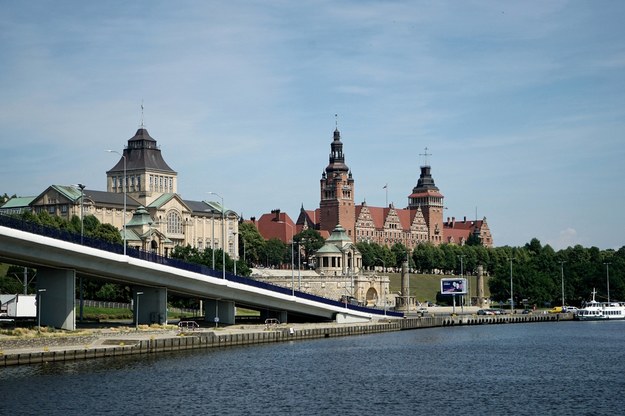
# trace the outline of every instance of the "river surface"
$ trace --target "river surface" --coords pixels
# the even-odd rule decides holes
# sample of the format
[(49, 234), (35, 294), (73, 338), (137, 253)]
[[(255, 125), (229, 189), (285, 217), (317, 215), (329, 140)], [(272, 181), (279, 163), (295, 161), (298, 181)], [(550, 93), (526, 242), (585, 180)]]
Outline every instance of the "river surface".
[(13, 415), (35, 414), (48, 415), (185, 415), (189, 414), (208, 415), (459, 415), (513, 414), (522, 415), (567, 415), (621, 414), (625, 408), (625, 321), (606, 322), (554, 322), (435, 328), (369, 335), (140, 356), (3, 368), (0, 372), (0, 414)]

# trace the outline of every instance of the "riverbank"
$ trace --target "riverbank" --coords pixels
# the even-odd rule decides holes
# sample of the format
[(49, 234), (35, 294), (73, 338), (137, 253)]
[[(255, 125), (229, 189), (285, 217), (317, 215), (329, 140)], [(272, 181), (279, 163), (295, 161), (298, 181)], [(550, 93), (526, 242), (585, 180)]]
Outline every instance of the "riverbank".
[(470, 315), (442, 315), (412, 316), (402, 319), (382, 319), (362, 324), (339, 324), (335, 323), (260, 325), (235, 325), (218, 328), (201, 328), (194, 330), (178, 330), (171, 326), (162, 328), (141, 326), (138, 330), (131, 328), (102, 328), (85, 330), (74, 336), (14, 338), (5, 336), (0, 338), (0, 367), (7, 366), (101, 358), (141, 354), (150, 354), (191, 349), (212, 348), (335, 337), (359, 335), (415, 329), (464, 325), (508, 324), (534, 322), (555, 322), (574, 319), (571, 314), (515, 314), (492, 316)]

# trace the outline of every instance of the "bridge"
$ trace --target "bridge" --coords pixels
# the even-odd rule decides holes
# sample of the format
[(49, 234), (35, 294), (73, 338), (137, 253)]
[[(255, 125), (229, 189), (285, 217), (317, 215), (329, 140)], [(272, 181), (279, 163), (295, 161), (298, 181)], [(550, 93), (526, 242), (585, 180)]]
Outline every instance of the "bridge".
[(124, 251), (122, 246), (114, 245), (5, 216), (0, 214), (0, 261), (37, 269), (37, 292), (39, 297), (39, 324), (70, 330), (76, 329), (75, 304), (76, 282), (81, 276), (98, 278), (128, 284), (133, 288), (134, 323), (167, 323), (167, 294), (172, 293), (204, 299), (206, 321), (228, 324), (235, 324), (235, 306), (239, 306), (261, 311), (261, 316), (278, 318), (282, 323), (294, 320), (304, 321), (368, 322), (377, 317), (400, 318), (404, 315), (400, 313), (348, 304), (298, 291), (211, 269), (205, 266), (188, 263), (129, 248)]

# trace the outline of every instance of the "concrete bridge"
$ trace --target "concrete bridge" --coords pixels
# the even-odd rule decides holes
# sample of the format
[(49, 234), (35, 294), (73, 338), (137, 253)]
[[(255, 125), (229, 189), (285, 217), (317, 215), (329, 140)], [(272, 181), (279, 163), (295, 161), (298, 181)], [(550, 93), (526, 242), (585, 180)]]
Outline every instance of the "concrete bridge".
[(207, 268), (157, 256), (128, 249), (127, 254), (111, 252), (77, 243), (42, 235), (20, 229), (21, 221), (0, 215), (0, 262), (37, 268), (37, 292), (40, 297), (39, 307), (39, 318), (42, 325), (72, 330), (76, 328), (75, 307), (76, 279), (81, 276), (94, 277), (129, 284), (133, 289), (135, 323), (167, 323), (167, 296), (169, 292), (205, 299), (205, 320), (218, 321), (223, 324), (235, 324), (235, 305), (261, 311), (262, 316), (278, 318), (282, 323), (295, 320), (350, 322), (368, 322), (377, 317), (400, 318), (402, 314), (350, 305), (301, 292), (256, 281)]

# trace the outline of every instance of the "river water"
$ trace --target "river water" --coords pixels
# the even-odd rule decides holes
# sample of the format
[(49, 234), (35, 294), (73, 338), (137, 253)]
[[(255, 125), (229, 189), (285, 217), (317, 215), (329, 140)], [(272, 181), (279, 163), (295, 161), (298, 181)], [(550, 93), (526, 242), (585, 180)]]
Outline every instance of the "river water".
[(559, 322), (434, 328), (379, 334), (174, 353), (6, 368), (0, 370), (0, 414), (91, 415), (127, 414), (174, 415), (375, 415), (468, 414), (569, 415), (618, 414), (625, 409), (625, 321), (605, 322)]

